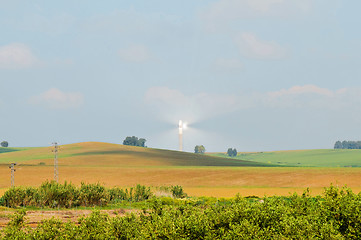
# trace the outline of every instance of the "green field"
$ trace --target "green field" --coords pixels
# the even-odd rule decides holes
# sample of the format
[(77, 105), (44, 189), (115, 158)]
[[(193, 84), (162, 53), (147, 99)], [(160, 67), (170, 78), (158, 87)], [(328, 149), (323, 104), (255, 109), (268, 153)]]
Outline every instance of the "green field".
[(22, 150), (26, 148), (14, 148), (4, 147), (0, 147), (0, 153), (12, 152)]
[[(261, 152), (248, 152), (240, 153), (233, 159), (240, 159), (250, 161), (254, 161), (271, 164), (276, 164), (280, 166), (287, 166), (310, 167), (361, 167), (361, 150), (357, 149), (319, 149), (315, 150), (297, 150), (283, 151)], [(224, 153), (215, 153), (211, 155), (222, 157), (228, 156)]]

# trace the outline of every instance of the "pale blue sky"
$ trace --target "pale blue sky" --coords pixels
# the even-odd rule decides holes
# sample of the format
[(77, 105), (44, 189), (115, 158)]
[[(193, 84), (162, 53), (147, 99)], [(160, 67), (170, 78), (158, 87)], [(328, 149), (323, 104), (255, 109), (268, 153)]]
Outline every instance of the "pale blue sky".
[(177, 124), (179, 119), (187, 121), (191, 127), (184, 131), (184, 149), (191, 152), (196, 144), (203, 144), (208, 151), (226, 151), (228, 147), (235, 147), (239, 151), (259, 151), (293, 149), (331, 148), (336, 140), (361, 140), (361, 61), (360, 1), (317, 0), (263, 0), (133, 1), (0, 1), (0, 119), (1, 125), (0, 140), (8, 140), (11, 146), (46, 146), (55, 140), (62, 144), (86, 141), (99, 141), (121, 143), (125, 137), (133, 135), (146, 138), (148, 147), (174, 149), (178, 147)]

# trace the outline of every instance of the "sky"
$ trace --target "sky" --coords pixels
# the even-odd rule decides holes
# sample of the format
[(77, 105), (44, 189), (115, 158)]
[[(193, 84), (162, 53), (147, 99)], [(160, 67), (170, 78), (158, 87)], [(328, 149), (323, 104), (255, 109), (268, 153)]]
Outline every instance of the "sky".
[(195, 145), (204, 145), (208, 152), (227, 151), (228, 147), (236, 148), (239, 152), (331, 148), (337, 140), (361, 140), (361, 44), (360, 17), (361, 1), (321, 0), (178, 0), (69, 1), (35, 1), (0, 0), (0, 141), (7, 140), (12, 147), (48, 146), (54, 141), (64, 144), (89, 141), (120, 143), (128, 136), (145, 137), (147, 147), (178, 150), (178, 120), (189, 123), (183, 134), (184, 151), (193, 152)]

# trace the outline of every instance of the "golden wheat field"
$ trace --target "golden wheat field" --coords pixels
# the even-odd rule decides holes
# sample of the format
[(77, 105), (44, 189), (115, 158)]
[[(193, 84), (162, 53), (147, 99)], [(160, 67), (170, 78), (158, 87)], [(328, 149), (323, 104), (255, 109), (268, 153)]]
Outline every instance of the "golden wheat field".
[[(306, 188), (310, 188), (312, 195), (320, 194), (324, 188), (332, 184), (340, 186), (346, 185), (352, 188), (355, 193), (361, 191), (361, 168), (314, 168), (280, 167), (254, 166), (250, 163), (227, 158), (223, 158), (173, 151), (143, 148), (104, 143), (91, 142), (66, 145), (60, 147), (59, 156), (59, 182), (67, 181), (76, 184), (83, 182), (91, 183), (99, 182), (107, 186), (115, 186), (128, 187), (140, 184), (149, 186), (182, 185), (188, 195), (197, 196), (232, 197), (239, 193), (243, 196), (288, 195), (295, 192), (302, 193)], [(32, 148), (25, 150), (0, 154), (0, 195), (10, 186), (10, 175), (9, 162), (16, 162), (15, 186), (37, 186), (47, 180), (52, 180), (54, 175), (53, 154), (50, 147), (45, 148)]]

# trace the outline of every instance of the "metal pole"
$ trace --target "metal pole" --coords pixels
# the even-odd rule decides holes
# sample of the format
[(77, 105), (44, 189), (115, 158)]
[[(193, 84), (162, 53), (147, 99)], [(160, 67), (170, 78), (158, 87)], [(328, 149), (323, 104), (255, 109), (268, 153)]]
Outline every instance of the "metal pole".
[(54, 181), (58, 182), (58, 155), (57, 157), (58, 153), (58, 143), (56, 142), (53, 143), (54, 147), (54, 151), (53, 149), (54, 155)]
[(11, 187), (14, 187), (14, 172), (16, 171), (15, 167), (16, 163), (11, 163), (9, 167), (11, 170)]

